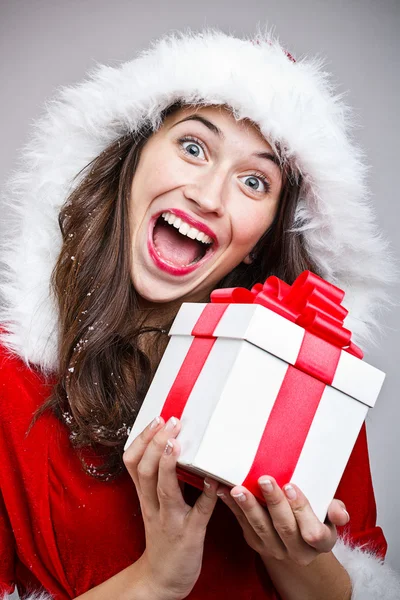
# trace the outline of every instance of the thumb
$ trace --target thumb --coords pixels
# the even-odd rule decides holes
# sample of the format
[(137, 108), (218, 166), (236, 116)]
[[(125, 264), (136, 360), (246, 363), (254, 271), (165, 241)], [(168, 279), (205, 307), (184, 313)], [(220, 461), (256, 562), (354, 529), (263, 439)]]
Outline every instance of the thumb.
[(350, 520), (350, 516), (346, 510), (345, 504), (341, 500), (337, 499), (333, 499), (329, 506), (327, 516), (330, 522), (336, 526), (343, 526), (347, 524)]

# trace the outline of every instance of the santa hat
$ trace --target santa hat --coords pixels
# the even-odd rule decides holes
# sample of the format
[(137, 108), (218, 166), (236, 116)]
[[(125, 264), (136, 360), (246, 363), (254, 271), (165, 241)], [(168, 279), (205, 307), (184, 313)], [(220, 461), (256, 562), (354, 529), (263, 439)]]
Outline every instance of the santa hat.
[(350, 112), (334, 89), (321, 61), (303, 58), (296, 61), (267, 33), (260, 32), (248, 39), (241, 39), (207, 27), (204, 31), (166, 34), (132, 60), (117, 67), (98, 66), (82, 84), (62, 89), (57, 98), (48, 104), (45, 116), (37, 122), (32, 139), (22, 156), (23, 166), (9, 184), (5, 201), (16, 218), (2, 257), (6, 269), (5, 280), (1, 287), (4, 306), (0, 313), (0, 321), (8, 331), (2, 341), (27, 362), (37, 364), (45, 373), (53, 370), (57, 363), (57, 307), (49, 292), (49, 280), (62, 244), (57, 218), (60, 208), (71, 191), (71, 184), (75, 175), (119, 136), (137, 131), (146, 120), (156, 130), (160, 125), (162, 111), (177, 100), (192, 104), (228, 104), (237, 118), (249, 118), (259, 126), (261, 132), (273, 147), (279, 147), (282, 158), (303, 176), (293, 229), (303, 233), (305, 246), (322, 277), (346, 291), (344, 304), (351, 312), (344, 325), (353, 331), (353, 339), (363, 344), (373, 338), (373, 330), (377, 323), (377, 310), (389, 301), (385, 285), (395, 278), (387, 243), (377, 230), (365, 180), (366, 171), (361, 152), (349, 135), (351, 124)]

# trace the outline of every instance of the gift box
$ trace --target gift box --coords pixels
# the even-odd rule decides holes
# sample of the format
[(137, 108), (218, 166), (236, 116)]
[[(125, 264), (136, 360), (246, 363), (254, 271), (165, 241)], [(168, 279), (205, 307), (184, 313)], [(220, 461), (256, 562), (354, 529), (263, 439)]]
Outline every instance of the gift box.
[(304, 492), (318, 518), (324, 520), (368, 410), (373, 407), (386, 374), (362, 360), (363, 353), (351, 340), (351, 332), (342, 325), (348, 312), (341, 304), (344, 292), (311, 272), (305, 270), (291, 286), (276, 277), (269, 277), (264, 284), (257, 284), (251, 291), (241, 288), (214, 290), (210, 303), (183, 303), (169, 333), (171, 338), (127, 441), (125, 449), (157, 414), (166, 420), (173, 415), (182, 421), (182, 429), (178, 436), (181, 446), (178, 468), (179, 478), (202, 488), (204, 476), (208, 475), (230, 486), (243, 485), (264, 503), (257, 481), (261, 475), (272, 475), (280, 486), (292, 481)]

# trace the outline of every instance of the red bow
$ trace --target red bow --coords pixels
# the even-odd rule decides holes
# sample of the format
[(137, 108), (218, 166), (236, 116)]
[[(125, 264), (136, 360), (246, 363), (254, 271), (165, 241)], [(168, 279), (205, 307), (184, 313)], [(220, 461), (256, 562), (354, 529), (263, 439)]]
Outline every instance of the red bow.
[(344, 291), (309, 271), (305, 269), (290, 286), (275, 276), (268, 277), (264, 284), (258, 283), (250, 291), (245, 288), (228, 288), (214, 290), (211, 294), (211, 302), (218, 303), (250, 303), (260, 304), (277, 313), (319, 337), (361, 359), (363, 358), (363, 351), (351, 341), (351, 331), (343, 327), (343, 321), (349, 312), (340, 304), (344, 296)]

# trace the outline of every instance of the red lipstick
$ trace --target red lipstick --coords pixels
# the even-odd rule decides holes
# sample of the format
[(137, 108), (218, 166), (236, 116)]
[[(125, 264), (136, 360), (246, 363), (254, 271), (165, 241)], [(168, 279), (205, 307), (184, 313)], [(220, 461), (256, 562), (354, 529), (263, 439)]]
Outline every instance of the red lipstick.
[[(189, 215), (183, 211), (178, 209), (166, 209), (154, 215), (150, 221), (149, 225), (147, 245), (149, 254), (156, 266), (160, 269), (174, 276), (184, 276), (189, 274), (201, 267), (204, 263), (208, 261), (215, 252), (218, 246), (216, 235), (210, 228)], [(178, 266), (167, 261), (161, 257), (155, 248), (153, 240), (153, 231), (158, 218), (166, 211), (180, 218), (185, 222), (208, 235), (213, 241), (203, 257), (195, 263), (185, 266)]]

